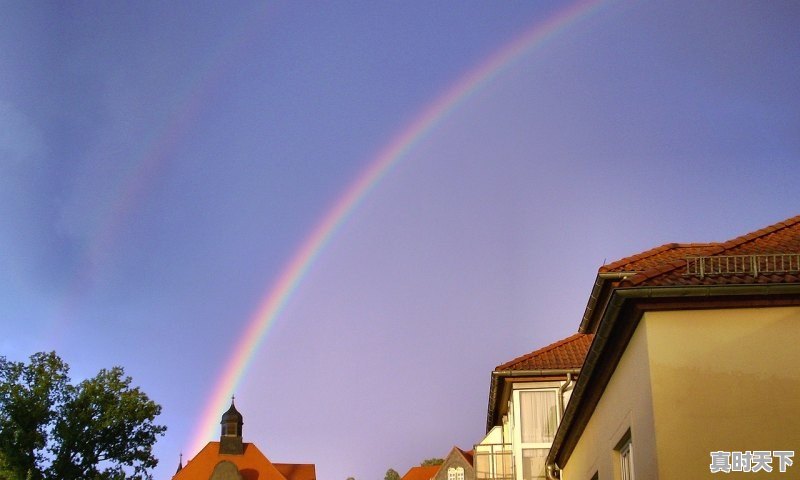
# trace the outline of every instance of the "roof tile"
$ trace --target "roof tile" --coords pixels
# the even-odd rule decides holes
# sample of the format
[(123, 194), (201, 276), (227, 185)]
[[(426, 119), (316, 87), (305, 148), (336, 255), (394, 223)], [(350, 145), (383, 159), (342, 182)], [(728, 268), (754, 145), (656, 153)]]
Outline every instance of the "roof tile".
[(407, 473), (403, 476), (401, 480), (429, 480), (435, 477), (441, 465), (436, 465), (434, 466), (419, 466), (411, 467)]
[(512, 370), (542, 370), (576, 368), (582, 367), (584, 359), (593, 339), (593, 334), (578, 333), (569, 337), (495, 367), (495, 371)]
[(714, 256), (755, 255), (789, 253), (795, 254), (800, 253), (800, 215), (799, 215), (721, 243), (695, 244), (668, 244), (618, 261), (600, 268), (598, 272), (619, 271), (630, 271), (638, 273), (620, 282), (619, 287), (654, 286), (717, 285), (784, 283), (796, 283), (799, 276), (795, 273), (770, 273), (753, 276), (749, 273), (699, 276), (685, 275), (687, 266), (686, 257), (693, 256)]
[(252, 443), (244, 443), (244, 453), (240, 455), (223, 454), (219, 453), (219, 442), (209, 442), (203, 449), (172, 477), (173, 480), (208, 478), (218, 463), (222, 461), (228, 461), (234, 464), (239, 470), (244, 480), (312, 480), (316, 478), (315, 468), (314, 464), (274, 464)]

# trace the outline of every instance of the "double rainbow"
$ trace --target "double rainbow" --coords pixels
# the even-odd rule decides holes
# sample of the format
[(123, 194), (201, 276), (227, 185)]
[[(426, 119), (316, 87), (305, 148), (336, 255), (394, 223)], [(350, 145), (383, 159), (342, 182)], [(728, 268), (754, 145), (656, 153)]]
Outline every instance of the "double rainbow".
[(249, 321), (210, 397), (193, 438), (190, 451), (197, 452), (216, 435), (220, 415), (227, 407), (231, 397), (244, 376), (254, 355), (264, 340), (270, 326), (274, 324), (295, 290), (331, 238), (367, 195), (398, 162), (464, 101), (524, 55), (544, 45), (551, 38), (576, 22), (597, 11), (604, 1), (593, 0), (574, 3), (551, 16), (544, 22), (538, 23), (517, 39), (509, 43), (462, 78), (431, 104), (384, 147), (327, 212), (296, 252), (274, 283), (268, 289), (258, 308)]

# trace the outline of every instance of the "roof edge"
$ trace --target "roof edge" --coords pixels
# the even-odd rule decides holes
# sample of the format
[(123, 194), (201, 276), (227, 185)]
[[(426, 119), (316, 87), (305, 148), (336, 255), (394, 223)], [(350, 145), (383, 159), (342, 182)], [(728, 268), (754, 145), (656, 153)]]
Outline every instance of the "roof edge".
[(579, 340), (589, 333), (576, 332), (568, 337), (564, 338), (529, 353), (522, 355), (495, 367), (494, 371), (499, 371), (508, 370), (511, 365), (536, 357), (556, 349), (562, 346), (573, 342)]
[[(729, 250), (757, 240), (765, 236), (790, 227), (800, 223), (800, 215), (796, 216), (740, 236), (721, 243), (709, 245), (709, 251), (705, 253), (705, 256), (712, 256), (721, 254)], [(675, 260), (642, 272), (624, 281), (629, 286), (634, 286), (639, 285), (653, 278), (673, 271), (685, 266), (685, 260)]]

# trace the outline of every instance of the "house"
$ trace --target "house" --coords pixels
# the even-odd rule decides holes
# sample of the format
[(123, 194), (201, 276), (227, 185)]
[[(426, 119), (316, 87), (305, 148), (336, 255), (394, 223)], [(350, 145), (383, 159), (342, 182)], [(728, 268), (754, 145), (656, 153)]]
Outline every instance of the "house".
[(232, 400), (230, 408), (222, 415), (220, 442), (210, 442), (193, 458), (185, 466), (179, 463), (178, 470), (171, 480), (316, 480), (315, 464), (293, 464), (273, 463), (252, 443), (243, 442), (242, 432), (243, 418), (236, 408)]
[(475, 472), (473, 466), (473, 451), (468, 452), (454, 446), (449, 453), (444, 459), (437, 472), (432, 479), (435, 480), (475, 480)]
[(800, 215), (723, 243), (667, 244), (600, 267), (578, 333), (594, 337), (546, 459), (550, 476), (567, 480), (614, 479), (686, 479), (713, 478), (716, 473), (747, 472), (747, 478), (764, 478), (780, 472), (799, 473), (800, 466), (792, 467), (794, 451), (800, 443), (800, 417), (797, 413), (800, 388)]
[(476, 480), (532, 480), (545, 478), (545, 459), (553, 441), (555, 433), (578, 376), (593, 335), (588, 333), (579, 333), (500, 365), (492, 372), (487, 417), (487, 435), (474, 449)]
[(410, 468), (408, 472), (400, 480), (475, 480), (475, 474), (473, 466), (473, 451), (466, 451), (454, 446), (448, 455), (443, 459), (442, 463), (437, 465), (417, 466)]

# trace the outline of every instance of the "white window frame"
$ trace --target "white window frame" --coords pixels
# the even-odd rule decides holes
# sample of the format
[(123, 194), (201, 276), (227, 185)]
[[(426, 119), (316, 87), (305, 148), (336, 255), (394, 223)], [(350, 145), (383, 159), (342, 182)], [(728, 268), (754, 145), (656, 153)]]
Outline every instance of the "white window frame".
[[(523, 450), (534, 449), (549, 449), (553, 446), (551, 442), (522, 442), (522, 425), (521, 402), (520, 395), (524, 392), (552, 392), (556, 397), (556, 407), (560, 404), (558, 397), (559, 393), (558, 383), (548, 382), (547, 386), (528, 386), (514, 390), (512, 395), (513, 413), (509, 416), (512, 420), (512, 445), (514, 464), (514, 475), (516, 480), (523, 480), (523, 458), (522, 454)], [(556, 410), (556, 425), (559, 425), (561, 420), (561, 413), (557, 407)]]
[(618, 464), (620, 473), (619, 478), (621, 480), (635, 480), (634, 472), (633, 457), (632, 440), (629, 431), (623, 438), (615, 450), (618, 458)]
[(465, 480), (465, 475), (463, 467), (459, 466), (460, 467), (449, 467), (447, 471), (447, 476), (448, 480)]

